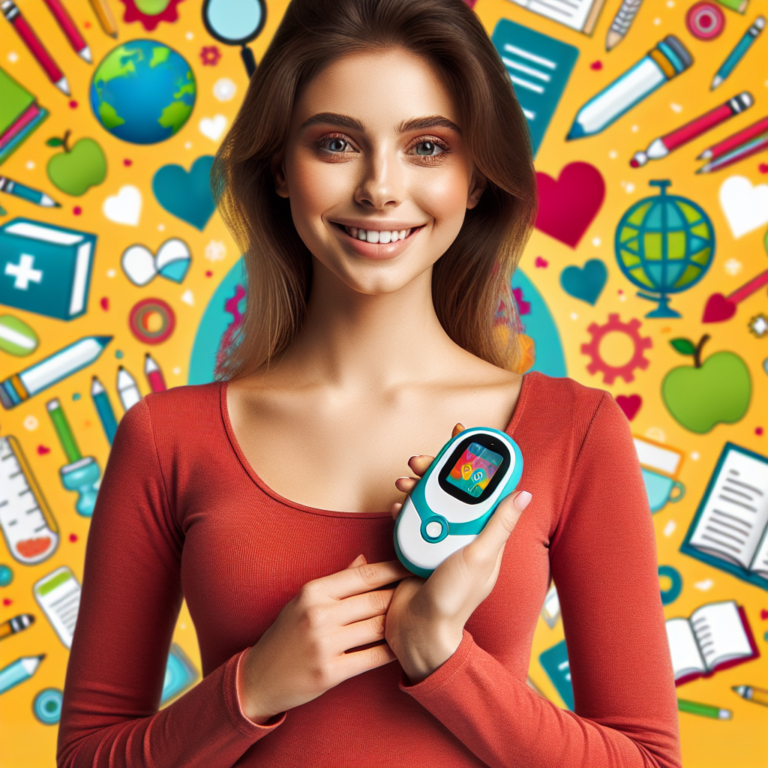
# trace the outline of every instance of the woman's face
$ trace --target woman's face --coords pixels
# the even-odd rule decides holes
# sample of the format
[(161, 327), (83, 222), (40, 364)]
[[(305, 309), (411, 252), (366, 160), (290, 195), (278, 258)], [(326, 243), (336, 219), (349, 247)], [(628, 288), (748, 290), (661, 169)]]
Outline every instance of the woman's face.
[(272, 166), (278, 194), (290, 199), (293, 220), (300, 236), (313, 255), (327, 270), (354, 290), (366, 294), (393, 293), (432, 266), (457, 237), (467, 209), (476, 206), (486, 181), (475, 169), (462, 140), (460, 116), (451, 96), (426, 60), (402, 49), (348, 55), (331, 63), (301, 90), (294, 105), (289, 135), (282, 158), (276, 158)]

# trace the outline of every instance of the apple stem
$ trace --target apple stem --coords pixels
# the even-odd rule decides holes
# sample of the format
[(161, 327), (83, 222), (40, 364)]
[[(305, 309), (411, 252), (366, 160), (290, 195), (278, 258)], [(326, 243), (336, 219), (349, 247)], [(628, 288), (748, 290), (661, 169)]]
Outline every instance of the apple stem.
[(694, 368), (701, 368), (701, 351), (703, 347), (707, 340), (711, 338), (709, 334), (705, 334), (700, 340), (698, 344), (695, 349), (694, 356)]
[(67, 129), (62, 139), (63, 148), (65, 152), (69, 152), (71, 151), (68, 145), (68, 139), (71, 133), (71, 130)]

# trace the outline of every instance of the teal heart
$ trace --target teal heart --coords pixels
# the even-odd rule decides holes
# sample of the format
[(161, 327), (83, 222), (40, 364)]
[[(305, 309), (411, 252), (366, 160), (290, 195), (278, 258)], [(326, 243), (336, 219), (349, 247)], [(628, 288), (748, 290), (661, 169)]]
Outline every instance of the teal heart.
[(594, 306), (603, 289), (607, 280), (607, 269), (604, 263), (598, 259), (591, 259), (586, 262), (582, 269), (576, 266), (569, 266), (562, 271), (560, 277), (561, 286), (565, 292)]
[(214, 156), (208, 155), (196, 158), (189, 172), (179, 165), (167, 165), (160, 168), (154, 175), (152, 181), (152, 190), (159, 204), (171, 214), (189, 223), (202, 231), (215, 210), (215, 206), (210, 187), (210, 172)]

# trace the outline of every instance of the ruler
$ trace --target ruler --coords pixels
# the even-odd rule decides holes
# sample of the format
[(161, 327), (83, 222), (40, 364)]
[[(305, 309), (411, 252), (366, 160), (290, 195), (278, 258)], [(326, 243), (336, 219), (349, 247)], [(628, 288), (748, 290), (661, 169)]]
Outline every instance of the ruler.
[(48, 559), (57, 548), (60, 538), (59, 529), (46, 500), (17, 439), (12, 435), (0, 436), (0, 528), (8, 548), (14, 559), (25, 565), (33, 565)]

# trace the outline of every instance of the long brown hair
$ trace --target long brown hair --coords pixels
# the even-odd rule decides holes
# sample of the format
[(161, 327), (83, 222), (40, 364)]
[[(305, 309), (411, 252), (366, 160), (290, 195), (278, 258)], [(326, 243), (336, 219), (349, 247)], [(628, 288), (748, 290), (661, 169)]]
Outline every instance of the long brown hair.
[(433, 266), (432, 295), (437, 318), (453, 341), (473, 354), (504, 369), (515, 370), (520, 354), (517, 336), (520, 327), (509, 283), (531, 230), (537, 206), (535, 176), (527, 124), (500, 57), (475, 13), (461, 0), (292, 0), (252, 79), (239, 112), (217, 152), (211, 170), (211, 185), (218, 209), (244, 256), (247, 278), (246, 310), (229, 348), (223, 351), (215, 374), (218, 379), (236, 379), (258, 369), (287, 348), (305, 320), (312, 275), (312, 256), (293, 225), (289, 200), (277, 195), (269, 163), (282, 151), (288, 135), (293, 103), (298, 93), (323, 67), (343, 55), (398, 46), (423, 57), (434, 66), (459, 109), (463, 137), (474, 164), (489, 181), (477, 205), (467, 213), (457, 238)]

